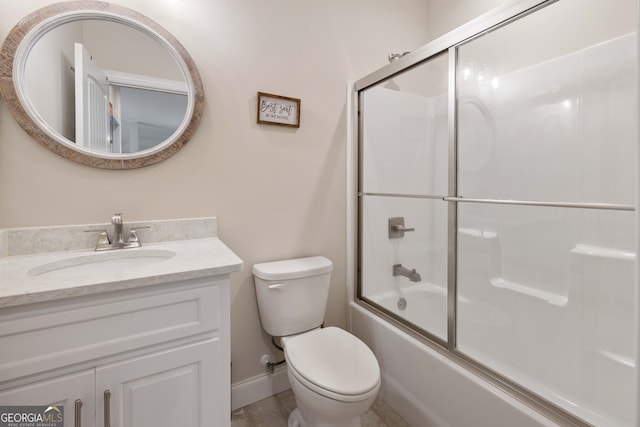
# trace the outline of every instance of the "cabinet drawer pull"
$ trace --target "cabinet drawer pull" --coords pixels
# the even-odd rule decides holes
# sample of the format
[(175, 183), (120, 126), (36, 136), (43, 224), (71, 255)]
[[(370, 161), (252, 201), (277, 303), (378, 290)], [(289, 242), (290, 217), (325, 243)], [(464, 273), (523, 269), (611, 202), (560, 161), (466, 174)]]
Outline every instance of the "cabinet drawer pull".
[(104, 427), (110, 427), (110, 400), (111, 394), (110, 390), (105, 390), (104, 393)]
[(75, 414), (74, 427), (80, 427), (82, 426), (81, 415), (81, 410), (83, 403), (81, 399), (77, 399), (76, 401), (75, 399)]

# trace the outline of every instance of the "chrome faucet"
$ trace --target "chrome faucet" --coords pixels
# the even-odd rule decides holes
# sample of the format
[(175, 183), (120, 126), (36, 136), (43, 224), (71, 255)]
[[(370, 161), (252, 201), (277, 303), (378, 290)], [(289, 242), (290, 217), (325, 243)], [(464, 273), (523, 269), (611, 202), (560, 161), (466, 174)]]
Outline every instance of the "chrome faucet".
[(114, 227), (114, 236), (113, 241), (114, 239), (113, 245), (117, 245), (121, 248), (125, 243), (123, 237), (123, 221), (121, 213), (115, 213), (112, 217), (111, 222)]
[[(124, 222), (121, 213), (115, 213), (112, 217), (111, 222), (113, 225), (114, 230), (113, 234), (113, 238), (110, 238), (108, 232), (105, 230), (88, 230), (86, 232), (99, 231), (100, 233), (95, 249), (97, 251), (132, 248), (142, 246), (139, 238), (137, 234), (137, 230), (133, 228), (129, 230), (129, 234), (127, 239), (125, 242), (123, 228)], [(147, 226), (143, 227), (137, 227), (140, 228), (150, 228)]]
[(393, 276), (403, 276), (408, 278), (412, 282), (421, 282), (421, 277), (419, 273), (418, 274), (414, 268), (410, 270), (404, 267), (400, 264), (394, 264), (393, 267)]

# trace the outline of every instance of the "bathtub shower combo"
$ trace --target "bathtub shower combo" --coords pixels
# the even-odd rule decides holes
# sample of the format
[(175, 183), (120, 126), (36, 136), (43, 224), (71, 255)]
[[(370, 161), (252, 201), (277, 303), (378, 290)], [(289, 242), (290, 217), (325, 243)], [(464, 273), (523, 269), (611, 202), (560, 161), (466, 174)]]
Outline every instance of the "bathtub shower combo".
[(351, 306), (352, 329), (375, 350), (383, 371), (383, 393), (416, 425), (490, 425), (494, 416), (511, 425), (558, 425), (638, 426), (637, 347), (638, 326), (636, 192), (638, 153), (636, 0), (561, 0), (557, 1), (525, 1), (497, 9), (350, 84), (352, 119), (353, 219), (352, 270), (356, 297)]

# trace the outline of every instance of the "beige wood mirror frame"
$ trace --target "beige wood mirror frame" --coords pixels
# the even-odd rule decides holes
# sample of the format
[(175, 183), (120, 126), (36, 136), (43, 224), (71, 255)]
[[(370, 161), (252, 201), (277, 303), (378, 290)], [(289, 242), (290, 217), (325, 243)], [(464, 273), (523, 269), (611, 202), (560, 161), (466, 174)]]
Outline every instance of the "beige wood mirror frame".
[[(204, 95), (201, 79), (194, 62), (184, 47), (169, 32), (146, 16), (127, 8), (100, 1), (70, 1), (51, 5), (38, 10), (23, 18), (10, 32), (5, 40), (0, 53), (0, 92), (6, 105), (22, 128), (33, 138), (48, 149), (65, 158), (88, 166), (106, 169), (130, 169), (148, 166), (167, 159), (184, 147), (196, 130), (202, 115)], [(54, 130), (44, 121), (33, 107), (24, 86), (24, 65), (31, 48), (42, 35), (61, 24), (83, 19), (104, 20), (123, 24), (142, 32), (162, 45), (173, 58), (180, 69), (186, 82), (188, 96), (186, 113), (180, 126), (170, 137), (153, 148), (133, 153), (119, 154), (105, 153), (84, 149)]]

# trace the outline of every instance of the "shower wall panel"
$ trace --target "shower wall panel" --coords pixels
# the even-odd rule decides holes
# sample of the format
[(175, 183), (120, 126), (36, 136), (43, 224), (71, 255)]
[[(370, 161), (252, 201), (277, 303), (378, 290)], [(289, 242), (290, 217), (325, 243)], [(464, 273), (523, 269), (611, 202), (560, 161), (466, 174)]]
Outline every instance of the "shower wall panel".
[[(362, 292), (366, 297), (397, 315), (405, 318), (416, 327), (445, 340), (447, 336), (447, 234), (447, 205), (441, 200), (393, 197), (368, 196), (363, 200), (362, 236)], [(406, 233), (404, 238), (388, 239), (388, 218), (404, 216), (406, 225), (416, 230)], [(420, 277), (420, 281), (414, 282), (403, 276), (391, 276), (394, 264), (401, 264), (407, 268), (416, 270)], [(416, 300), (416, 287), (440, 297), (431, 300), (429, 313), (425, 313), (424, 306)], [(404, 298), (404, 305), (399, 301)]]
[[(477, 54), (473, 42), (459, 49), (458, 123), (459, 195), (480, 198), (633, 204), (635, 187), (631, 184), (635, 178), (636, 133), (635, 129), (636, 51), (635, 34), (630, 34), (572, 54), (503, 75), (484, 56)], [(485, 64), (478, 69), (477, 63)]]
[[(457, 348), (463, 353), (595, 425), (631, 426), (634, 415), (636, 338), (635, 311), (635, 213), (626, 211), (462, 203), (458, 204), (457, 281)], [(458, 135), (458, 190), (461, 197), (526, 201), (635, 205), (637, 152), (636, 61), (636, 34), (629, 34), (505, 74), (485, 54), (487, 43), (500, 43), (501, 29), (459, 48)]]
[(370, 89), (363, 95), (366, 106), (363, 123), (362, 191), (369, 193), (384, 193), (398, 195), (445, 195), (447, 190), (447, 137), (446, 99), (444, 95), (433, 97), (402, 91), (402, 86), (391, 89), (386, 85)]

